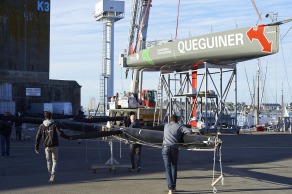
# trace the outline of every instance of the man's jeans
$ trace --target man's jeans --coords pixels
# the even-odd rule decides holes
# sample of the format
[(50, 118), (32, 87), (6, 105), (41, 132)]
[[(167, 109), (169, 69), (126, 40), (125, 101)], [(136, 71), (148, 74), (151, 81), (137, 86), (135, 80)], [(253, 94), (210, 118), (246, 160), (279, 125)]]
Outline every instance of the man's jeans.
[(9, 156), (10, 156), (10, 135), (1, 135), (1, 145), (2, 157)]
[(162, 150), (162, 154), (164, 162), (166, 174), (167, 183), (169, 191), (170, 190), (174, 190), (176, 187), (177, 171), (177, 167), (179, 152), (179, 148), (170, 146), (163, 146)]
[[(140, 167), (141, 155), (141, 151), (142, 145), (140, 144), (130, 144), (130, 155), (132, 167), (132, 169), (135, 169), (135, 167), (139, 168)], [(136, 164), (135, 161), (135, 154), (136, 156)], [(137, 163), (137, 167), (136, 165)]]
[(47, 166), (50, 177), (50, 180), (53, 181), (54, 181), (54, 177), (57, 169), (58, 153), (58, 147), (46, 147), (45, 150), (46, 158), (47, 162)]
[(21, 141), (22, 137), (22, 126), (16, 126), (15, 128), (16, 136), (15, 134), (16, 138), (17, 139), (19, 140), (17, 141)]

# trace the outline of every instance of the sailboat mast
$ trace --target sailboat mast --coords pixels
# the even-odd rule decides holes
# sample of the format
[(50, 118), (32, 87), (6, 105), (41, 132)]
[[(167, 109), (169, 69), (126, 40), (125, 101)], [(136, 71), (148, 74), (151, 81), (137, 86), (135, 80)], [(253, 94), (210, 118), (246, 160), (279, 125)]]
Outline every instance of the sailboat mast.
[(258, 59), (257, 74), (257, 100), (256, 113), (255, 117), (256, 119), (255, 124), (256, 126), (259, 125), (259, 118), (260, 102), (260, 85), (259, 87), (260, 83), (259, 85), (260, 79), (260, 68), (259, 61)]
[(281, 105), (282, 109), (281, 114), (281, 118), (285, 117), (284, 116), (284, 109), (285, 111), (284, 106), (284, 102), (283, 89), (283, 82), (282, 84), (282, 88), (281, 93), (282, 91), (281, 101)]

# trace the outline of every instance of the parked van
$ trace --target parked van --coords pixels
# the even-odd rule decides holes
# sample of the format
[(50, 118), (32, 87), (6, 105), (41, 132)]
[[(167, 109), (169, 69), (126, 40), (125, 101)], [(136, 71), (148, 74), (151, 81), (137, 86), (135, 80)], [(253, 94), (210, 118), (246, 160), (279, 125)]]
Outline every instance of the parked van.
[(45, 111), (49, 111), (53, 113), (53, 107), (52, 103), (31, 103), (30, 106), (30, 108), (28, 112), (30, 114), (43, 114), (44, 112)]

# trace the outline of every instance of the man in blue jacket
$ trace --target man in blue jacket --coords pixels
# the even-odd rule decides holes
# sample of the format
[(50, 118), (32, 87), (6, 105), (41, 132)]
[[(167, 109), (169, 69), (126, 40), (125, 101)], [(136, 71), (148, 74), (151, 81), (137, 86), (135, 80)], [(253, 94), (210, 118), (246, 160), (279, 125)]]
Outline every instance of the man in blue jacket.
[(164, 128), (164, 134), (163, 141), (162, 154), (164, 162), (166, 174), (167, 184), (169, 191), (168, 193), (171, 194), (176, 190), (177, 168), (178, 159), (179, 153), (179, 145), (184, 134), (189, 134), (191, 133), (191, 129), (178, 124), (178, 118), (175, 114), (170, 117), (170, 123), (166, 124)]

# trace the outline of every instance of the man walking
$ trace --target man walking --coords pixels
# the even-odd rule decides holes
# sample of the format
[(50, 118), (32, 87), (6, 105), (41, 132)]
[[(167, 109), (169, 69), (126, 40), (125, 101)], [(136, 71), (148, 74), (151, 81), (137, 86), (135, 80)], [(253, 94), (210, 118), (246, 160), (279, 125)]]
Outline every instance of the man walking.
[(22, 116), (21, 112), (17, 112), (15, 116), (19, 118), (15, 121), (15, 132), (16, 132), (15, 136), (15, 140), (21, 141), (22, 137), (22, 123), (23, 122), (19, 121), (20, 116), (21, 118)]
[(4, 119), (0, 122), (1, 126), (0, 128), (1, 144), (1, 151), (2, 153), (1, 158), (9, 158), (10, 156), (10, 138), (12, 130), (13, 123), (11, 119), (11, 113), (6, 111)]
[[(137, 166), (137, 172), (140, 172), (141, 168), (140, 161), (141, 163), (141, 153), (142, 145), (140, 144), (130, 144), (130, 154), (132, 167), (133, 171)], [(140, 123), (136, 121), (135, 113), (131, 113), (133, 114), (130, 114), (130, 119), (131, 123), (129, 127), (130, 128), (142, 128), (141, 124)], [(136, 157), (136, 163), (135, 160), (135, 155)]]
[(47, 111), (44, 114), (45, 119), (41, 125), (39, 126), (38, 131), (36, 136), (35, 147), (35, 151), (38, 155), (39, 153), (39, 144), (41, 139), (43, 140), (43, 144), (45, 148), (45, 153), (47, 162), (47, 166), (49, 174), (49, 178), (50, 177), (48, 182), (53, 183), (54, 183), (57, 166), (58, 156), (58, 148), (59, 144), (58, 137), (59, 134), (62, 138), (69, 139), (70, 139), (70, 137), (60, 130), (60, 128), (59, 123), (55, 122), (52, 118), (52, 113)]
[(163, 145), (162, 150), (162, 154), (164, 162), (166, 174), (167, 184), (169, 191), (168, 193), (171, 194), (176, 190), (177, 168), (178, 159), (179, 153), (179, 143), (181, 143), (182, 136), (185, 134), (189, 134), (191, 133), (191, 129), (178, 124), (178, 119), (177, 115), (172, 115), (170, 118), (170, 123), (165, 125), (164, 130)]

